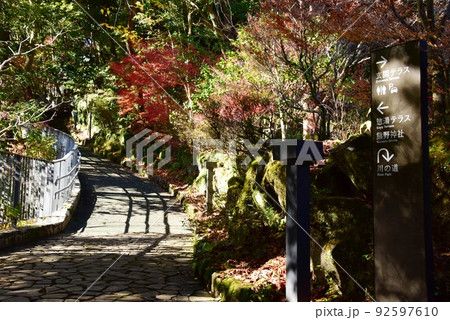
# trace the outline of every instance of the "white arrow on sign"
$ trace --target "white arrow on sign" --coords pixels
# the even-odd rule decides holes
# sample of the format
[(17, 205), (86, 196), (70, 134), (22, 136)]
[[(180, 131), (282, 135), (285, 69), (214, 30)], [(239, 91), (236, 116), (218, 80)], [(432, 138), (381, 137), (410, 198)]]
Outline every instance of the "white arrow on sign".
[(387, 162), (390, 162), (394, 156), (394, 154), (390, 154), (388, 150), (389, 149), (383, 148), (379, 150), (377, 154), (377, 163), (380, 163), (380, 154), (383, 151), (385, 151), (386, 155), (382, 154), (381, 155)]
[(377, 61), (376, 64), (381, 64), (381, 68), (383, 68), (387, 62), (388, 60), (383, 56), (381, 56), (382, 61), (381, 59), (381, 61)]
[(381, 110), (385, 109), (387, 109), (390, 107), (388, 106), (383, 106), (383, 103), (385, 102), (381, 102), (377, 108), (377, 110), (382, 114), (383, 114), (385, 113)]

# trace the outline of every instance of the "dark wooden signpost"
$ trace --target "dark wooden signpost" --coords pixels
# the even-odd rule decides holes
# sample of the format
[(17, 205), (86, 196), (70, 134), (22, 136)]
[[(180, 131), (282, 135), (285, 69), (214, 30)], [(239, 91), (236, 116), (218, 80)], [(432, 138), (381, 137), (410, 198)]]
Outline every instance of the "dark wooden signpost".
[(274, 160), (282, 160), (286, 166), (286, 205), (287, 209), (286, 226), (286, 298), (288, 302), (293, 302), (302, 301), (307, 302), (311, 300), (310, 285), (310, 242), (311, 238), (310, 233), (310, 166), (315, 162), (319, 162), (323, 160), (323, 146), (322, 142), (315, 142), (311, 140), (287, 140), (273, 146), (273, 150)]
[(375, 265), (375, 293), (377, 301), (426, 301), (431, 299), (431, 254), (429, 170), (428, 151), (426, 43), (422, 41), (415, 41), (373, 52), (371, 57), (372, 81), (372, 126), (373, 158), (372, 162), (374, 194), (374, 243)]

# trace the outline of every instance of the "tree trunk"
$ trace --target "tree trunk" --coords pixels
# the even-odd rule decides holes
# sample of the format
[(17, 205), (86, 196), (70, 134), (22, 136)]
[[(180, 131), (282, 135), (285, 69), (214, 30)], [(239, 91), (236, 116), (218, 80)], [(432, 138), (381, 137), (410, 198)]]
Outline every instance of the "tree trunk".
[(319, 125), (319, 129), (318, 136), (319, 140), (325, 140), (329, 138), (327, 130), (327, 112), (325, 108), (326, 107), (320, 106), (319, 109), (319, 118), (320, 116)]
[(449, 86), (449, 80), (448, 71), (442, 66), (438, 68), (437, 74), (435, 80), (432, 99), (433, 99), (433, 117), (436, 125), (442, 125), (447, 126), (450, 121), (448, 113), (449, 107), (449, 97), (448, 93), (450, 89)]
[(286, 139), (286, 125), (284, 119), (283, 113), (280, 109), (280, 123), (281, 135), (281, 139)]
[[(135, 5), (136, 1), (134, 0), (132, 1), (130, 1), (128, 5), (128, 11), (127, 30), (131, 33), (134, 29), (134, 21), (135, 13), (133, 9), (133, 8)], [(126, 48), (129, 55), (133, 54), (134, 52), (132, 45), (133, 45), (131, 40), (128, 38), (127, 37), (126, 44)]]

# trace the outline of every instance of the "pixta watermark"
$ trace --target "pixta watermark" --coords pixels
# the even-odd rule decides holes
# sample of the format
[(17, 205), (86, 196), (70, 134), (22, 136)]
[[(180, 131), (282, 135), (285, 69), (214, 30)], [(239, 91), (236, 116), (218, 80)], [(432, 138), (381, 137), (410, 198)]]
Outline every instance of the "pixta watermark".
[[(301, 165), (306, 162), (316, 162), (320, 165), (324, 165), (323, 152), (315, 141), (311, 140), (303, 140), (299, 145), (299, 140), (295, 139), (271, 139), (265, 140), (261, 139), (255, 143), (250, 142), (247, 138), (240, 142), (248, 152), (249, 155), (243, 159), (240, 165), (246, 166), (259, 157), (259, 165), (266, 165), (266, 163), (259, 152), (266, 143), (279, 151), (279, 157), (285, 165), (288, 164), (288, 159), (292, 159), (289, 164)], [(152, 131), (148, 129), (144, 129), (126, 141), (126, 165), (131, 168), (134, 165), (132, 159), (135, 157), (137, 171), (142, 172), (146, 166), (146, 174), (152, 176), (155, 164), (155, 152), (162, 150), (163, 158), (157, 162), (157, 168), (161, 168), (171, 161), (171, 147), (168, 143), (173, 137)], [(201, 152), (205, 150), (212, 150), (216, 152), (226, 153), (235, 161), (237, 154), (237, 141), (227, 141), (226, 143), (220, 139), (195, 139), (192, 141), (193, 149), (193, 158), (192, 165), (196, 167), (198, 158)]]
[(156, 150), (164, 147), (164, 158), (159, 161), (157, 167), (161, 168), (171, 160), (171, 146), (166, 143), (171, 140), (171, 136), (166, 135), (156, 132), (152, 132), (148, 129), (144, 129), (126, 141), (126, 165), (131, 168), (134, 165), (132, 160), (135, 154), (136, 164), (136, 168), (138, 172), (142, 172), (145, 166), (144, 159), (144, 150), (145, 152), (147, 165), (146, 166), (146, 171), (149, 176), (153, 175), (153, 171), (155, 162), (154, 154)]

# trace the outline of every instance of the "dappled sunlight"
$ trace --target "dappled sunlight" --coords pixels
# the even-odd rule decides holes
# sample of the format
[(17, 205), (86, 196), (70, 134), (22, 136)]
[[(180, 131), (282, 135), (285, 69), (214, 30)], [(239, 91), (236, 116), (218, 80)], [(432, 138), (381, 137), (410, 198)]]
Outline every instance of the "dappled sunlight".
[(193, 237), (185, 215), (174, 199), (149, 182), (132, 174), (83, 149), (82, 173), (80, 177), (82, 192), (80, 202), (66, 230), (62, 235), (0, 253), (0, 301), (209, 301), (213, 300), (192, 274), (191, 262), (193, 247)]

